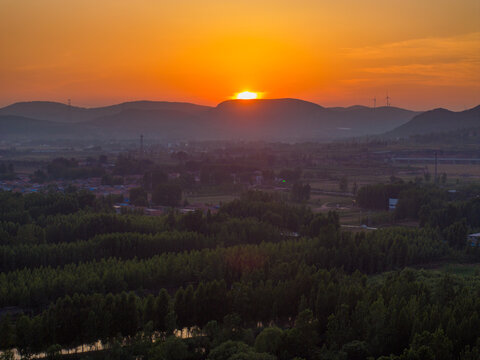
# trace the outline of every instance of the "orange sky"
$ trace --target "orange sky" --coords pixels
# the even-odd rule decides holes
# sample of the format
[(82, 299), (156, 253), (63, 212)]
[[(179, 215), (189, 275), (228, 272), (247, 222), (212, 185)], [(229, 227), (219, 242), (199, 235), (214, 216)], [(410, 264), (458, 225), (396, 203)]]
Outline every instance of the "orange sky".
[(294, 97), (312, 101), (327, 106), (360, 104), (372, 105), (374, 95), (382, 105), (388, 89), (392, 105), (421, 110), (440, 106), (458, 110), (480, 104), (480, 1), (476, 0), (295, 0), (249, 1), (207, 0), (0, 0), (0, 106), (22, 100), (51, 100), (65, 102), (71, 97), (73, 105), (94, 106), (139, 99), (185, 101), (214, 105), (243, 90), (261, 91), (267, 98)]

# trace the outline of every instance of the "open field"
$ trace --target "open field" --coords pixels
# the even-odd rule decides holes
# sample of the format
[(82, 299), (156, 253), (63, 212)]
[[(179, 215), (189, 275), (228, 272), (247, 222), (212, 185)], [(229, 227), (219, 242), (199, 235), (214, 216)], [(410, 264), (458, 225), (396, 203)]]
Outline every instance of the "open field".
[[(461, 178), (466, 181), (475, 179), (477, 181), (480, 177), (480, 164), (439, 164), (437, 170), (438, 174), (447, 173), (447, 179), (453, 177), (457, 178)], [(426, 166), (431, 174), (434, 174), (434, 166), (435, 165), (431, 164), (426, 165)]]

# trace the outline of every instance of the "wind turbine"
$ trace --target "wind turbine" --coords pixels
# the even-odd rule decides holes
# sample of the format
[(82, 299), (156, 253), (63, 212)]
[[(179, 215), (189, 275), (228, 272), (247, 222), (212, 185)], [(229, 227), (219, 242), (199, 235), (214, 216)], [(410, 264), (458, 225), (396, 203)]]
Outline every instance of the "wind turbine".
[(391, 102), (390, 104), (391, 97), (389, 97), (388, 92), (387, 90), (387, 95), (385, 99), (386, 99), (386, 105), (387, 107), (391, 105)]

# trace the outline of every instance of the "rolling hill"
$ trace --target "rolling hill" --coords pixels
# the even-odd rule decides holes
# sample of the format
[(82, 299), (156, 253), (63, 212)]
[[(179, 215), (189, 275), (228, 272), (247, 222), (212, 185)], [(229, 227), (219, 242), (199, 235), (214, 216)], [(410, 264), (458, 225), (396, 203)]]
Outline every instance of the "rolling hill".
[(388, 106), (378, 107), (374, 109), (369, 107), (361, 106), (351, 106), (353, 107), (341, 108), (328, 108), (336, 113), (332, 116), (338, 128), (349, 129), (355, 133), (355, 136), (379, 134), (395, 128), (407, 122), (420, 113), (404, 109)]
[(57, 102), (39, 101), (33, 101), (31, 102), (18, 102), (0, 109), (0, 115), (13, 115), (58, 122), (69, 122), (74, 123), (91, 121), (98, 118), (114, 115), (126, 110), (136, 109), (141, 110), (171, 110), (182, 111), (191, 114), (201, 113), (211, 107), (188, 103), (178, 102), (154, 101), (140, 101), (126, 102), (110, 106), (87, 108), (72, 106)]
[(329, 125), (322, 116), (326, 109), (314, 103), (296, 99), (262, 99), (260, 100), (230, 100), (222, 102), (206, 114), (212, 123), (214, 132), (217, 136), (225, 138), (275, 139), (316, 138), (326, 138)]
[(455, 112), (440, 108), (428, 111), (416, 116), (408, 122), (384, 134), (389, 137), (409, 137), (407, 136), (453, 131), (461, 129), (480, 127), (480, 105), (470, 109), (459, 112)]
[(355, 106), (347, 108), (326, 108), (310, 102), (296, 99), (267, 99), (249, 101), (231, 100), (220, 103), (216, 108), (212, 109), (208, 113), (213, 122), (217, 123), (223, 134), (234, 129), (236, 135), (240, 134), (245, 137), (253, 135), (257, 138), (290, 139), (329, 139), (343, 137), (359, 136), (369, 134), (378, 134), (405, 123), (418, 113), (412, 111), (391, 107), (385, 107), (374, 109), (361, 106)]
[(61, 122), (77, 122), (84, 121), (85, 118), (88, 118), (88, 109), (79, 107), (71, 106), (57, 102), (39, 101), (33, 101), (31, 102), (21, 102), (15, 103), (0, 109), (0, 115), (11, 115), (34, 119)]
[(208, 134), (208, 129), (204, 126), (203, 119), (194, 114), (185, 111), (181, 111), (173, 109), (151, 110), (127, 109), (115, 114), (98, 118), (83, 124), (97, 130), (97, 134), (107, 137), (119, 137), (128, 138), (137, 137), (141, 134), (160, 139), (177, 139), (194, 138), (198, 136), (204, 136)]
[[(418, 113), (408, 110), (391, 107), (382, 107), (375, 109), (362, 106), (354, 106), (346, 108), (326, 108), (314, 103), (297, 99), (284, 99), (232, 100), (225, 101), (213, 107), (177, 102), (142, 101), (130, 102), (105, 107), (89, 108), (69, 107), (64, 104), (49, 102), (29, 102), (17, 103), (0, 109), (0, 115), (18, 116), (32, 120), (46, 121), (44, 129), (38, 133), (63, 133), (70, 136), (78, 136), (87, 134), (107, 138), (136, 138), (142, 133), (149, 137), (161, 139), (188, 139), (211, 140), (217, 139), (274, 140), (323, 140), (383, 133), (407, 122)], [(13, 131), (18, 134), (21, 128), (33, 137), (36, 133), (20, 125), (16, 127), (5, 128), (6, 134)], [(41, 128), (41, 123), (35, 123), (35, 128)], [(51, 122), (55, 122), (60, 127), (55, 127)], [(76, 127), (67, 127), (67, 123)]]
[(0, 115), (0, 138), (9, 138), (13, 137), (18, 138), (47, 138), (70, 137), (75, 137), (88, 135), (89, 133), (87, 128), (73, 124), (58, 123), (50, 121), (34, 119), (20, 116), (10, 115)]

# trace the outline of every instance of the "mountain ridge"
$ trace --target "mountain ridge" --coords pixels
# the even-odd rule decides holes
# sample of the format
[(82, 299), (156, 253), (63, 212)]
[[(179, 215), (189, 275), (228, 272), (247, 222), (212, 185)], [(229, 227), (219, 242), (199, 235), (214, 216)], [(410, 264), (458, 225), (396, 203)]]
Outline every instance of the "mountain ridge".
[(11, 115), (38, 118), (36, 119), (50, 121), (70, 123), (76, 123), (87, 122), (103, 116), (113, 115), (123, 110), (132, 108), (142, 110), (182, 108), (184, 111), (192, 113), (199, 112), (207, 110), (212, 107), (185, 102), (154, 101), (146, 100), (123, 102), (118, 104), (96, 107), (86, 107), (70, 106), (64, 103), (48, 101), (40, 101), (18, 102), (8, 105), (0, 109), (0, 115)]
[(76, 136), (88, 134), (88, 129), (77, 125), (78, 124), (61, 123), (45, 120), (35, 119), (21, 116), (11, 115), (0, 115), (0, 138), (5, 137), (19, 137), (17, 138), (30, 137), (34, 138), (45, 137), (69, 136), (75, 134)]
[(476, 127), (480, 126), (480, 105), (479, 105), (469, 109), (457, 112), (442, 108), (438, 108), (427, 111), (414, 117), (408, 122), (397, 127), (386, 133), (385, 136), (390, 137), (406, 137), (414, 135), (419, 135), (433, 133), (438, 133)]
[(106, 137), (136, 137), (141, 133), (157, 138), (192, 139), (204, 139), (208, 140), (223, 139), (307, 140), (328, 140), (345, 137), (352, 137), (373, 134), (381, 134), (393, 129), (411, 120), (419, 112), (393, 107), (379, 107), (375, 109), (359, 105), (330, 108), (308, 101), (292, 98), (280, 99), (226, 100), (213, 107), (184, 102), (173, 102), (141, 100), (93, 108), (81, 108), (53, 102), (26, 102), (16, 103), (0, 109), (0, 116), (12, 111), (13, 115), (65, 124), (68, 123), (78, 125), (76, 129), (82, 133), (96, 134)]

